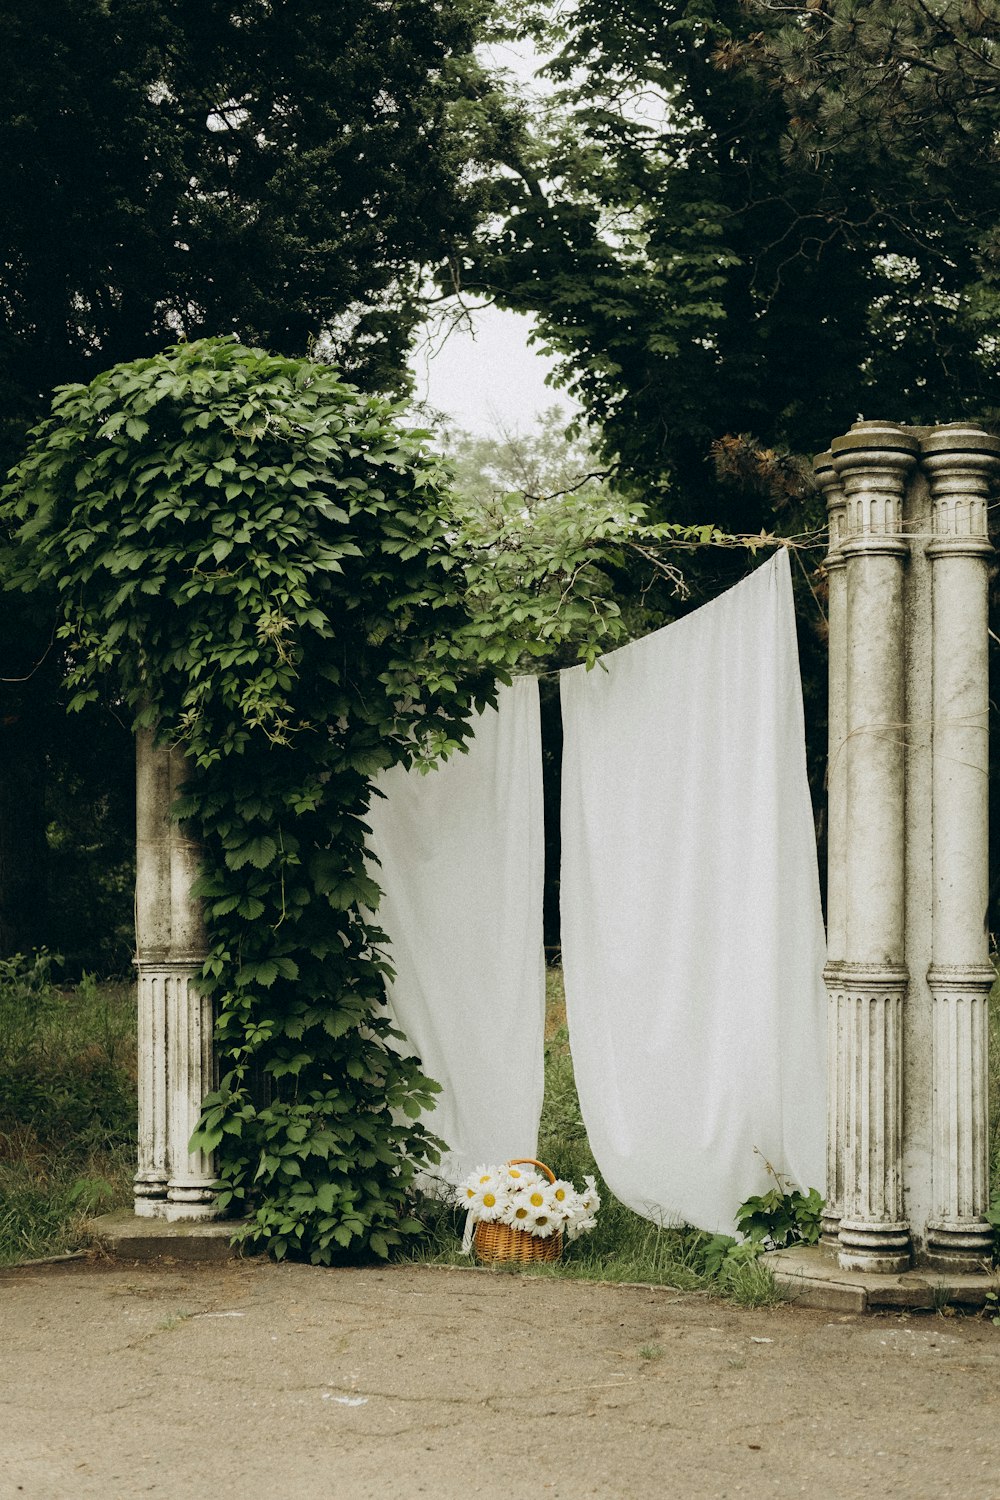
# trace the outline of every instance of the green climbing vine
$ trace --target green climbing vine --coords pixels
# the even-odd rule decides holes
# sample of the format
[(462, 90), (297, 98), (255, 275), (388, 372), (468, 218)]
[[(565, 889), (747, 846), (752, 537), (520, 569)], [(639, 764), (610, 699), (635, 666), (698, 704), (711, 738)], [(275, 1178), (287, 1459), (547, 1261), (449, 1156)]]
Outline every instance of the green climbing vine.
[(366, 819), (372, 775), (393, 764), (448, 754), (470, 734), (469, 717), (516, 663), (565, 648), (587, 662), (626, 634), (614, 586), (632, 548), (678, 586), (681, 575), (655, 548), (763, 543), (723, 536), (713, 528), (653, 524), (604, 493), (531, 505), (511, 495), (493, 513), (465, 513), (448, 494), (449, 472), (386, 401), (361, 395), (326, 365), (277, 357), (220, 338), (178, 347), (60, 390), (0, 496), (0, 522), (16, 536), (14, 587), (55, 589), (74, 708), (106, 692), (188, 756), (192, 774), (174, 811), (193, 825), (205, 849), (201, 883), (210, 948), (202, 979), (215, 1003), (221, 1083), (206, 1100), (195, 1141), (217, 1155), (222, 1205), (248, 1220), (247, 1237), (279, 1257), (291, 1253), (322, 1263), (368, 1250), (382, 1256), (420, 1225), (408, 1213), (414, 1175), (437, 1160), (440, 1145), (422, 1119), (437, 1089), (393, 1032), (384, 1003), (384, 937), (372, 916), (380, 894), (366, 867)]
[(479, 670), (454, 558), (441, 517), (443, 471), (387, 403), (359, 395), (328, 368), (213, 340), (176, 348), (60, 390), (0, 499), (6, 522), (18, 525), (22, 588), (55, 584), (77, 706), (109, 689), (165, 740), (185, 746), (193, 771), (177, 813), (195, 825), (205, 849), (202, 895), (211, 947), (203, 975), (216, 1007), (222, 1082), (206, 1101), (197, 1139), (217, 1153), (224, 1206), (249, 1216), (249, 1237), (278, 1257), (292, 1252), (322, 1263), (362, 1250), (382, 1255), (418, 1226), (406, 1210), (413, 1175), (436, 1156), (438, 1143), (419, 1118), (437, 1089), (396, 1043), (383, 1003), (382, 937), (370, 913), (379, 895), (364, 866), (369, 777), (384, 766), (455, 747), (468, 732), (467, 714), (492, 694), (495, 671)]

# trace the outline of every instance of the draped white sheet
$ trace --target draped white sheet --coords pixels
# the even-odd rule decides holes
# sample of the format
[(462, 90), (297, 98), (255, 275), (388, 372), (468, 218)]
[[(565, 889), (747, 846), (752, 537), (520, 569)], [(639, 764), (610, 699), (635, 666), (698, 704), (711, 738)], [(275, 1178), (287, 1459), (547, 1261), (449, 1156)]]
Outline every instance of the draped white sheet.
[(708, 1231), (732, 1233), (734, 1212), (747, 1197), (770, 1187), (765, 1159), (799, 1186), (825, 1188), (825, 952), (814, 831), (806, 775), (802, 700), (788, 557), (784, 549), (739, 585), (684, 619), (608, 655), (595, 669), (573, 668), (560, 675), (564, 731), (561, 900), (563, 958), (572, 1053), (582, 1112), (596, 1160), (613, 1192), (638, 1212), (663, 1223), (686, 1221)]
[(538, 684), (524, 677), (499, 691), (498, 708), (479, 715), (468, 754), (457, 753), (426, 775), (396, 767), (376, 778), (385, 799), (373, 798), (368, 821), (374, 832), (370, 844), (381, 865), (372, 872), (384, 893), (376, 918), (390, 938), (390, 957), (397, 974), (389, 989), (390, 1008), (428, 1075), (443, 1086), (434, 1112), (425, 1117), (427, 1126), (450, 1145), (439, 1172), (454, 1183), (479, 1164), (535, 1155), (543, 1094), (545, 981), (542, 918), (544, 855)]

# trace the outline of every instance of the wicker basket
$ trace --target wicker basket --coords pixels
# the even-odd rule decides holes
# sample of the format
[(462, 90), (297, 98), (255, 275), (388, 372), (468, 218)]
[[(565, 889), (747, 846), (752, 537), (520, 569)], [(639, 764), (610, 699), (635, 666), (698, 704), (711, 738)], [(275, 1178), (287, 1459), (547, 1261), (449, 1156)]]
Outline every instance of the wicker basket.
[[(478, 1221), (475, 1230), (473, 1244), (477, 1259), (483, 1263), (512, 1262), (528, 1263), (557, 1260), (562, 1254), (563, 1238), (561, 1229), (547, 1239), (497, 1221)], [(556, 1176), (546, 1165), (533, 1159), (513, 1159), (508, 1165), (528, 1164), (538, 1168), (552, 1183)]]

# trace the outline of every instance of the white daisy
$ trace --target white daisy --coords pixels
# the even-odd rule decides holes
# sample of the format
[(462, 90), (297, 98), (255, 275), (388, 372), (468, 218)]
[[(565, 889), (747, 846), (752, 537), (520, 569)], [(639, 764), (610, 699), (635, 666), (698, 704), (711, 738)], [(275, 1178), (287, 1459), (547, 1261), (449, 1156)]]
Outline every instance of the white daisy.
[(477, 1172), (471, 1173), (464, 1179), (455, 1190), (456, 1200), (459, 1206), (470, 1207), (479, 1190), (479, 1173), (477, 1169)]
[(558, 1179), (550, 1186), (550, 1202), (554, 1212), (560, 1213), (564, 1219), (571, 1217), (578, 1200), (578, 1194), (570, 1182)]
[(471, 1200), (470, 1207), (478, 1219), (488, 1222), (499, 1219), (503, 1211), (507, 1195), (501, 1190), (497, 1184), (491, 1181), (478, 1189)]
[(557, 1216), (546, 1206), (532, 1211), (525, 1226), (530, 1233), (540, 1238), (547, 1238), (552, 1236), (560, 1226)]
[(544, 1213), (550, 1216), (554, 1213), (551, 1194), (551, 1187), (547, 1182), (540, 1180), (527, 1186), (523, 1191), (532, 1214)]
[(511, 1189), (525, 1189), (543, 1180), (535, 1171), (522, 1166), (512, 1165), (502, 1169), (502, 1176)]
[(522, 1193), (516, 1193), (508, 1196), (502, 1216), (502, 1222), (512, 1227), (526, 1229), (532, 1216), (530, 1207)]

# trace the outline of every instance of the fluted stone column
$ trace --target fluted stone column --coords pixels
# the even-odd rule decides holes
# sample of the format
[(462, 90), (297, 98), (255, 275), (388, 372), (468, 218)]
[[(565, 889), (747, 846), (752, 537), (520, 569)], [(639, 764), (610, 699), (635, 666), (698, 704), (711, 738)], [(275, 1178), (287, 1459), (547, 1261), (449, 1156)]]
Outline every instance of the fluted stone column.
[(904, 566), (909, 548), (902, 534), (902, 503), (907, 474), (914, 465), (918, 444), (914, 435), (893, 424), (862, 422), (832, 444), (834, 467), (845, 492), (845, 530), (842, 552), (846, 565), (846, 815), (844, 960), (836, 972), (839, 1066), (844, 1069), (843, 1195), (838, 1235), (841, 1266), (880, 1273), (906, 1270), (910, 1260), (910, 1237), (903, 1204), (902, 1153), (902, 1013), (907, 981), (905, 962), (904, 773), (905, 686), (903, 616)]
[(987, 506), (991, 480), (1000, 468), (1000, 441), (973, 427), (955, 424), (934, 429), (923, 438), (923, 465), (930, 481), (933, 509), (933, 538), (926, 550), (932, 565), (933, 621), (933, 915), (932, 964), (927, 976), (932, 998), (932, 1067), (931, 1216), (925, 1237), (929, 1260), (955, 1272), (979, 1269), (992, 1253), (992, 1229), (983, 1216), (989, 1203), (988, 1038), (987, 997), (993, 981), (986, 924), (988, 893), (988, 575), (994, 551), (988, 539)]
[(150, 1217), (164, 1214), (169, 1173), (167, 1157), (167, 1080), (166, 987), (163, 967), (169, 958), (171, 932), (169, 895), (170, 885), (170, 755), (155, 749), (150, 731), (140, 731), (137, 737), (136, 762), (136, 881), (135, 914), (138, 980), (138, 1166), (134, 1187), (135, 1214)]
[(846, 633), (846, 559), (842, 551), (846, 527), (846, 499), (829, 450), (815, 458), (815, 475), (826, 499), (829, 523), (829, 548), (825, 561), (828, 589), (829, 688), (827, 787), (828, 799), (827, 834), (827, 942), (828, 962), (823, 973), (828, 993), (828, 1110), (826, 1199), (822, 1222), (822, 1243), (837, 1247), (844, 1189), (843, 1152), (846, 1135), (847, 1077), (841, 1050), (843, 986), (840, 972), (846, 955), (846, 841), (847, 837), (846, 758), (847, 680)]
[(209, 1156), (188, 1151), (188, 1142), (200, 1116), (201, 1102), (214, 1084), (213, 1023), (210, 1003), (199, 991), (197, 979), (207, 951), (200, 906), (190, 893), (198, 872), (198, 845), (170, 814), (179, 786), (189, 775), (180, 751), (157, 746), (149, 730), (137, 735), (137, 862), (136, 917), (139, 1019), (139, 1159), (135, 1187), (135, 1210), (138, 1215), (182, 1219), (215, 1217), (214, 1164)]

